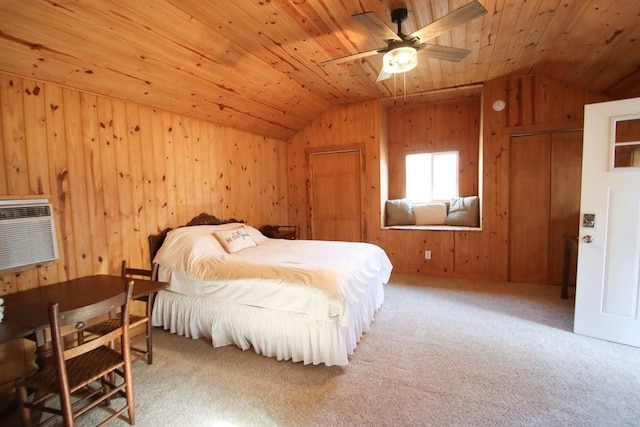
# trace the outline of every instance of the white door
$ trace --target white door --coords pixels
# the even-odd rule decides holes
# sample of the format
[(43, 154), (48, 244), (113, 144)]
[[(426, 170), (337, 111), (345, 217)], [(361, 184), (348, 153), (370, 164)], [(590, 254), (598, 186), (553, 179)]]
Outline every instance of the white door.
[[(585, 113), (579, 244), (574, 332), (580, 334), (611, 341), (640, 347), (639, 295), (640, 291), (640, 98), (587, 105)], [(585, 214), (595, 214), (593, 227), (588, 227), (585, 221)]]

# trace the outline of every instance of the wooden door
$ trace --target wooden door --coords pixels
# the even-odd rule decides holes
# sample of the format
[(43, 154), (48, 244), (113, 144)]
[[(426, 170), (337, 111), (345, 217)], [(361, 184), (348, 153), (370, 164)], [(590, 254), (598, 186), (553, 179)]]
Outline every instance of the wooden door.
[(551, 137), (549, 133), (512, 137), (510, 149), (509, 210), (509, 281), (517, 282), (548, 283), (549, 268), (550, 182)]
[[(582, 131), (568, 131), (512, 137), (511, 142), (510, 172), (509, 281), (521, 282), (561, 284), (563, 271), (565, 236), (577, 236), (579, 220), (582, 160)], [(570, 282), (574, 283), (576, 264), (572, 259)]]
[[(551, 166), (550, 221), (550, 270), (549, 284), (561, 284), (564, 259), (565, 241), (565, 236), (577, 236), (579, 225), (582, 160), (582, 131), (573, 131), (569, 132), (554, 132), (551, 137)], [(572, 256), (569, 283), (575, 283), (575, 275), (577, 268), (577, 259)]]
[(323, 153), (310, 154), (311, 185), (311, 235), (314, 240), (362, 241), (361, 176), (361, 150), (339, 152)]

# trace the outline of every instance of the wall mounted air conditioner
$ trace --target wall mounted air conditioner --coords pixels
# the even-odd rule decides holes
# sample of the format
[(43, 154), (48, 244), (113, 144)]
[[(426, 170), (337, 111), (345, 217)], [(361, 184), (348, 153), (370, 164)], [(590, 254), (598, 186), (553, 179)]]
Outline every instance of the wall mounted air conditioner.
[(56, 239), (54, 218), (52, 205), (45, 199), (29, 199), (27, 200), (0, 200), (0, 270), (6, 270), (53, 261), (58, 258), (57, 243)]

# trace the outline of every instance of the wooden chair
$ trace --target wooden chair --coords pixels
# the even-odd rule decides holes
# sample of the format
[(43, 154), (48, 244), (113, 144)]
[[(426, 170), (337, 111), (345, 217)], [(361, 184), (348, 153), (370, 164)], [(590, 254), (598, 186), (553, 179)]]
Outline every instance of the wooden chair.
[[(137, 301), (141, 301), (145, 303), (146, 317), (140, 318), (140, 316), (130, 315), (130, 320), (137, 320), (131, 327), (141, 324), (145, 324), (144, 332), (131, 339), (131, 349), (135, 352), (134, 359), (146, 358), (147, 364), (152, 364), (153, 360), (152, 331), (153, 329), (151, 321), (153, 305), (155, 293), (143, 296), (135, 299)], [(157, 280), (158, 272), (158, 265), (154, 264), (152, 270), (127, 267), (127, 261), (123, 260), (121, 266), (121, 276), (131, 278), (142, 278), (152, 280)], [(147, 343), (144, 348), (137, 347), (143, 340)]]
[[(152, 331), (151, 316), (155, 294), (143, 296), (135, 299), (135, 301), (144, 301), (146, 308), (146, 315), (142, 316), (134, 314), (129, 314), (129, 324), (130, 330), (136, 330), (138, 333), (130, 337), (130, 343), (133, 361), (145, 358), (147, 364), (152, 364), (153, 360)], [(127, 267), (127, 263), (124, 259), (121, 264), (121, 273), (122, 277), (135, 278), (139, 278), (155, 280), (157, 276), (158, 265), (154, 265), (152, 270)], [(120, 314), (86, 329), (83, 333), (89, 333), (95, 335), (103, 335), (118, 327)], [(144, 325), (143, 332), (139, 332), (141, 325)], [(144, 341), (146, 342), (145, 347), (139, 345)]]
[[(111, 400), (121, 395), (125, 396), (125, 405), (106, 418), (105, 423), (127, 412), (129, 424), (134, 424), (134, 408), (129, 341), (129, 310), (134, 283), (131, 279), (126, 286), (126, 291), (106, 300), (72, 310), (61, 312), (57, 303), (51, 303), (48, 309), (53, 351), (52, 360), (38, 371), (18, 381), (17, 388), (18, 403), (24, 427), (32, 424), (32, 411), (38, 414), (42, 412), (51, 413), (63, 417), (65, 427), (74, 426), (74, 419), (104, 402), (111, 407)], [(63, 331), (74, 327), (75, 331), (83, 329), (90, 320), (114, 311), (118, 309), (125, 315), (120, 317), (120, 326), (106, 334), (74, 346), (69, 345), (71, 335), (63, 336)], [(120, 341), (121, 351), (112, 350), (111, 345), (115, 341)], [(59, 396), (59, 406), (56, 398), (52, 405), (46, 403), (55, 395)], [(29, 401), (30, 392), (34, 393), (33, 401)], [(53, 417), (49, 417), (42, 422), (48, 422)]]

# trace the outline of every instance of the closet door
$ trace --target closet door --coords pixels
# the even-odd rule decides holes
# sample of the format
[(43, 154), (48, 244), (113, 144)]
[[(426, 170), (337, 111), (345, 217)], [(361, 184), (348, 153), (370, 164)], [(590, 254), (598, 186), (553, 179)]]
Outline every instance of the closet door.
[[(549, 284), (561, 284), (564, 258), (565, 242), (565, 236), (577, 236), (579, 229), (579, 219), (581, 187), (583, 131), (573, 131), (571, 132), (557, 132), (552, 134), (551, 169), (550, 234), (550, 271)], [(575, 275), (577, 268), (577, 257), (573, 256), (571, 262), (569, 283), (575, 283)]]
[(551, 134), (538, 134), (511, 138), (510, 152), (509, 207), (509, 282), (548, 283), (549, 274), (550, 189)]
[(310, 155), (311, 185), (310, 209), (311, 213), (311, 237), (316, 240), (362, 241), (362, 226), (361, 165), (361, 150), (324, 153), (315, 153)]
[[(565, 236), (574, 236), (578, 233), (580, 202), (582, 146), (582, 131), (568, 131), (512, 137), (510, 149), (509, 210), (509, 281), (519, 282), (560, 284), (562, 280), (565, 242)], [(576, 265), (574, 256), (570, 268), (571, 276), (570, 281), (574, 284)]]

